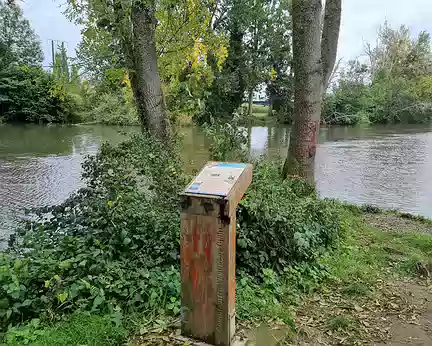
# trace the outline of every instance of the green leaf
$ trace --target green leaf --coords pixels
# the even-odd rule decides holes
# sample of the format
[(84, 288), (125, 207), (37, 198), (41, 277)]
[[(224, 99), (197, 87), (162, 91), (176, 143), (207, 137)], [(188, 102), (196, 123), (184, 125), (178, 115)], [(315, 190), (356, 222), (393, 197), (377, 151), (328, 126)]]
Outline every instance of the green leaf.
[(94, 310), (96, 309), (105, 301), (105, 297), (99, 295), (97, 296), (96, 296), (93, 302), (93, 306), (92, 309)]
[(59, 268), (64, 269), (70, 269), (72, 265), (72, 263), (68, 260), (69, 261), (64, 261), (59, 264)]
[(62, 303), (64, 303), (68, 297), (68, 293), (66, 292), (61, 293), (57, 294), (57, 296), (58, 300)]

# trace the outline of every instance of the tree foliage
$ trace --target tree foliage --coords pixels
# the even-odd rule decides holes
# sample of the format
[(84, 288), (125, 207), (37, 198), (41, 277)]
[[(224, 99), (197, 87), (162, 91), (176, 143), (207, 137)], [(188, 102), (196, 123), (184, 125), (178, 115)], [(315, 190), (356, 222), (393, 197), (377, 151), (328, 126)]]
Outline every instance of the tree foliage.
[(324, 121), (328, 123), (355, 124), (359, 122), (386, 123), (408, 123), (425, 122), (432, 118), (432, 91), (431, 87), (432, 73), (432, 61), (431, 40), (429, 34), (422, 32), (417, 37), (413, 39), (409, 30), (404, 25), (397, 29), (390, 28), (386, 22), (378, 33), (377, 46), (373, 49), (366, 45), (366, 51), (369, 61), (362, 63), (358, 61), (351, 61), (343, 70), (338, 80), (333, 87), (333, 91), (326, 99), (324, 110)]
[(266, 81), (267, 94), (269, 98), (269, 102), (272, 109), (281, 123), (291, 123), (293, 115), (294, 76), (292, 65), (292, 20), (288, 1), (274, 1), (270, 10), (270, 18), (269, 35), (267, 39), (268, 45), (268, 63), (270, 67)]
[(41, 66), (43, 59), (43, 54), (39, 39), (30, 25), (29, 21), (23, 17), (23, 13), (19, 6), (13, 2), (7, 3), (0, 1), (0, 67), (7, 66), (10, 64), (18, 65)]
[(52, 75), (38, 67), (32, 67), (24, 66), (22, 67), (12, 67), (0, 72), (0, 120), (7, 122), (23, 122), (44, 123), (59, 122), (61, 123), (74, 122), (76, 114), (76, 105), (72, 97), (68, 94), (64, 88), (55, 81)]
[[(116, 146), (104, 144), (98, 154), (86, 160), (83, 166), (85, 186), (62, 204), (34, 211), (28, 223), (11, 238), (9, 252), (0, 254), (0, 333), (10, 324), (25, 323), (36, 317), (44, 321), (55, 321), (74, 311), (127, 314), (131, 312), (154, 310), (176, 315), (180, 313), (180, 281), (179, 268), (180, 214), (178, 193), (184, 188), (186, 181), (176, 143), (161, 142), (145, 134), (138, 134)], [(263, 268), (272, 268), (278, 273), (284, 273), (296, 263), (315, 261), (320, 253), (332, 247), (343, 234), (338, 212), (331, 203), (317, 199), (312, 189), (301, 181), (285, 182), (281, 185), (277, 178), (280, 173), (278, 165), (261, 163), (256, 168), (252, 190), (240, 207), (238, 222), (238, 273), (243, 276), (246, 271), (262, 279)], [(222, 145), (219, 140), (214, 146)]]

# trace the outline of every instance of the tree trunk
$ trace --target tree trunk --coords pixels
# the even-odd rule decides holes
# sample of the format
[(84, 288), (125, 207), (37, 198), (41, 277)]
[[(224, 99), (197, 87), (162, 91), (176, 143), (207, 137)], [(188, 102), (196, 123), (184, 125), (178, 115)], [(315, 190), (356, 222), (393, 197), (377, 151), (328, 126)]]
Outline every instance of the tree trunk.
[(326, 91), (336, 58), (341, 16), (341, 0), (327, 0), (321, 41), (321, 19), (322, 9), (321, 0), (293, 0), (293, 59), (294, 81), (294, 123), (290, 138), (289, 152), (283, 168), (283, 177), (285, 178), (289, 175), (298, 175), (306, 179), (314, 185), (314, 177), (315, 157), (320, 127), (322, 95)]
[(322, 35), (321, 48), (321, 52), (323, 71), (323, 94), (325, 94), (327, 90), (330, 78), (332, 74), (336, 60), (341, 18), (341, 0), (327, 0), (325, 6), (324, 25)]
[(307, 179), (310, 183), (314, 183), (314, 165), (317, 141), (320, 123), (321, 104), (322, 72), (320, 60), (320, 41), (321, 25), (320, 21), (322, 9), (321, 0), (294, 0), (292, 6), (293, 28), (293, 51), (294, 83), (294, 124), (291, 132), (288, 156), (284, 164), (283, 173), (284, 178), (290, 175), (298, 175)]
[(157, 62), (156, 43), (155, 34), (157, 23), (155, 16), (155, 7), (154, 0), (148, 5), (137, 3), (132, 9), (133, 37), (133, 58), (132, 56), (133, 69), (131, 77), (134, 94), (140, 118), (143, 131), (147, 131), (156, 137), (163, 140), (169, 137), (170, 133), (170, 128), (165, 105)]
[(252, 115), (253, 97), (253, 90), (250, 90), (248, 96), (248, 110), (247, 115), (250, 116)]

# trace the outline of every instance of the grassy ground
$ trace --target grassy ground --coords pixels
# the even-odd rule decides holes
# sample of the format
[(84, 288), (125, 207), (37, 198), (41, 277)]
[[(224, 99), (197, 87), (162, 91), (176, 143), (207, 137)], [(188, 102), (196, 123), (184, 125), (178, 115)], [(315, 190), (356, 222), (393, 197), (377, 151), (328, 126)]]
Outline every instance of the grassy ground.
[[(296, 278), (290, 275), (273, 287), (269, 287), (268, 283), (259, 288), (255, 287), (245, 297), (245, 292), (240, 292), (237, 307), (237, 313), (243, 314), (242, 310), (248, 311), (248, 319), (238, 322), (237, 345), (275, 346), (280, 345), (405, 345), (405, 342), (416, 340), (416, 345), (432, 345), (432, 288), (430, 280), (432, 265), (432, 223), (427, 220), (410, 219), (393, 213), (367, 214), (353, 214), (347, 212), (348, 233), (347, 238), (337, 250), (322, 259), (321, 264), (327, 268), (327, 275), (321, 277), (313, 272), (304, 272)], [(171, 333), (165, 333), (163, 337), (154, 333), (133, 339), (135, 345), (185, 345), (174, 340), (178, 330)], [(283, 297), (277, 296), (276, 305), (270, 302), (266, 293), (269, 289), (282, 292)], [(264, 323), (253, 322), (257, 319), (262, 320), (270, 311), (275, 317)]]
[[(432, 288), (430, 278), (432, 267), (432, 223), (427, 220), (409, 218), (405, 215), (387, 213), (367, 214), (353, 210), (346, 210), (347, 238), (335, 251), (322, 259), (319, 272), (307, 267), (297, 269), (281, 279), (272, 277), (271, 272), (261, 287), (238, 281), (238, 293), (237, 314), (243, 319), (239, 321), (237, 341), (239, 345), (358, 345), (362, 344), (391, 345), (403, 345), (407, 342), (415, 341), (417, 345), (432, 345)], [(178, 322), (161, 317), (155, 312), (152, 316), (124, 317), (122, 323), (112, 317), (103, 317), (79, 315), (66, 322), (44, 329), (36, 340), (20, 335), (17, 340), (26, 340), (34, 345), (117, 345), (125, 343), (131, 345), (187, 345), (174, 339), (178, 332)], [(267, 323), (259, 323), (264, 317)]]
[[(269, 115), (269, 106), (253, 105), (252, 110), (252, 114), (249, 116), (246, 115), (241, 119), (241, 123), (245, 125), (254, 126), (258, 126), (271, 125), (276, 123), (277, 121), (276, 117)], [(245, 115), (247, 113), (248, 106), (249, 105), (245, 104), (242, 107)]]
[[(297, 328), (296, 337), (286, 344), (334, 345), (339, 344), (351, 345), (364, 344), (386, 344), (397, 345), (409, 339), (417, 338), (417, 345), (428, 345), (432, 343), (430, 329), (424, 317), (432, 312), (432, 291), (430, 285), (430, 271), (432, 263), (432, 228), (430, 223), (416, 220), (409, 220), (390, 214), (367, 214), (353, 221), (353, 227), (345, 244), (336, 253), (325, 260), (331, 269), (332, 278), (313, 294), (306, 297), (297, 310), (295, 320)], [(377, 218), (382, 222), (386, 227), (377, 227)], [(391, 220), (392, 228), (382, 221), (386, 219)]]

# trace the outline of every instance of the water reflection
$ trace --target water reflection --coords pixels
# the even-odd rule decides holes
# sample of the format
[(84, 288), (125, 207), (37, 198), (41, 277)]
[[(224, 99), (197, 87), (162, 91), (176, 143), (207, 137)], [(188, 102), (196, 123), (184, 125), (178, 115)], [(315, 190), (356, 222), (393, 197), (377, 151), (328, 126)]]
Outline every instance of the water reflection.
[[(317, 165), (316, 176), (318, 189), (323, 197), (339, 198), (354, 203), (369, 203), (391, 208), (397, 208), (410, 212), (432, 217), (432, 129), (430, 125), (414, 126), (400, 126), (340, 127), (323, 128), (319, 135), (320, 144), (317, 150)], [(24, 208), (59, 203), (80, 186), (81, 163), (85, 155), (95, 153), (103, 141), (116, 143), (125, 138), (125, 133), (140, 131), (138, 127), (120, 128), (104, 126), (20, 126), (0, 125), (0, 239), (13, 224)], [(274, 158), (284, 158), (287, 152), (290, 127), (253, 127), (247, 129), (250, 136), (249, 146), (253, 157), (266, 154)], [(193, 127), (180, 129), (183, 135), (183, 158), (189, 171), (199, 169), (208, 158), (208, 141), (200, 129)]]

